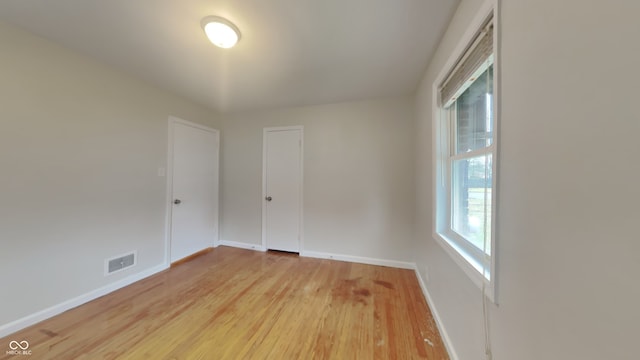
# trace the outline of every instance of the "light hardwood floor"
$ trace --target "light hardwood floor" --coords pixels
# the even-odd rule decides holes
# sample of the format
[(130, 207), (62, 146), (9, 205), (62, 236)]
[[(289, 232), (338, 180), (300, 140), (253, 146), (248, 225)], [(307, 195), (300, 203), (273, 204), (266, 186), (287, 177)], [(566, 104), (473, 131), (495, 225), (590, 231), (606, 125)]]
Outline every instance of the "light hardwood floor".
[[(302, 257), (284, 253), (265, 253), (219, 246), (208, 253), (0, 340), (0, 359), (229, 359), (449, 359), (413, 271), (408, 270)], [(30, 342), (31, 356), (7, 355), (8, 345), (13, 340)]]

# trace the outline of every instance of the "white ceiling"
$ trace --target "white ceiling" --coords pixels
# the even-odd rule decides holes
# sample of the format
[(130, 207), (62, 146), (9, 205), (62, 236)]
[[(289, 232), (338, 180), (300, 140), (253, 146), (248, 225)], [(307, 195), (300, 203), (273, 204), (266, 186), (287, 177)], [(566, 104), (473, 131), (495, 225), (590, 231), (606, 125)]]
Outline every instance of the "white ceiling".
[[(328, 103), (409, 94), (415, 90), (426, 66), (457, 5), (458, 0), (150, 0), (1, 0), (0, 5), (0, 19), (61, 44), (66, 47), (98, 59), (146, 81), (222, 112)], [(231, 49), (219, 49), (209, 43), (200, 26), (201, 19), (209, 15), (223, 16), (239, 26), (242, 36), (237, 46)]]

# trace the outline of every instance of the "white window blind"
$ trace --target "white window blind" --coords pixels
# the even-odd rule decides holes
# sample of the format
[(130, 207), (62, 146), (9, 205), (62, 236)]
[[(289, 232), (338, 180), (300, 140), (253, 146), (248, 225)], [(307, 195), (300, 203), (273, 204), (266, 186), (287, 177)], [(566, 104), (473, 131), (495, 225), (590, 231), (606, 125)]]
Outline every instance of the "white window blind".
[(476, 36), (470, 47), (465, 51), (463, 56), (457, 63), (440, 87), (440, 99), (445, 108), (460, 95), (475, 79), (474, 74), (484, 72), (492, 60), (494, 50), (493, 47), (493, 19), (491, 17)]

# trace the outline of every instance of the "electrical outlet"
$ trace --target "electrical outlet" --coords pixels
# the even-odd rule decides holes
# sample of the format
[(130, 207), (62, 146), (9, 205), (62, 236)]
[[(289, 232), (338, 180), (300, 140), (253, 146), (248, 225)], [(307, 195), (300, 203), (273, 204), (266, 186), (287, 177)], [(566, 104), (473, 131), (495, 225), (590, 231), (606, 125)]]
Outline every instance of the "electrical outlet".
[(424, 265), (423, 268), (423, 272), (424, 280), (425, 282), (429, 282), (429, 269), (427, 265)]

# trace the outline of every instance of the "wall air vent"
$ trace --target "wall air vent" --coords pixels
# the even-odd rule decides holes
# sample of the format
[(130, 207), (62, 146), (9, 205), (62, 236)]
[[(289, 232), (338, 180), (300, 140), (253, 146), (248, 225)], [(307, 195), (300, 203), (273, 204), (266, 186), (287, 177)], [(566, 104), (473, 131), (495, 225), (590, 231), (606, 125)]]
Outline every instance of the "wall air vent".
[(130, 267), (136, 265), (136, 251), (130, 253), (119, 256), (109, 259), (105, 260), (105, 275), (109, 275), (123, 270)]

